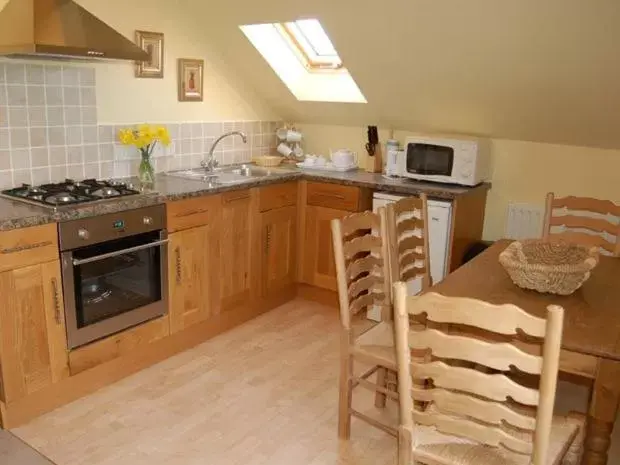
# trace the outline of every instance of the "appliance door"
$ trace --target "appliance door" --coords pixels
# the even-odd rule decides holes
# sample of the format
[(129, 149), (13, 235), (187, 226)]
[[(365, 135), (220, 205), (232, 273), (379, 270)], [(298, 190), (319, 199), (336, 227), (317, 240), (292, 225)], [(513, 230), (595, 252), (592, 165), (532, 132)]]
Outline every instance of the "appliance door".
[(448, 252), (451, 222), (452, 205), (450, 202), (429, 200), (427, 204), (428, 211), (429, 229), (430, 268), (433, 285), (443, 280), (448, 273)]
[[(452, 204), (448, 202), (429, 200), (427, 204), (429, 224), (429, 241), (431, 277), (434, 285), (444, 279), (447, 273), (447, 264)], [(373, 194), (373, 211), (377, 212), (379, 208), (391, 203), (406, 197), (380, 193)], [(407, 287), (409, 295), (416, 295), (422, 290), (422, 281), (420, 277), (407, 282)], [(367, 318), (376, 321), (380, 321), (380, 309), (377, 305), (367, 311)]]
[(420, 143), (410, 143), (407, 145), (406, 160), (406, 173), (425, 176), (440, 176), (449, 178), (453, 175), (454, 161), (454, 148), (448, 146)]
[(165, 231), (153, 231), (84, 247), (62, 253), (64, 295), (67, 326), (67, 335), (69, 348), (74, 348), (123, 330), (167, 313), (167, 240)]

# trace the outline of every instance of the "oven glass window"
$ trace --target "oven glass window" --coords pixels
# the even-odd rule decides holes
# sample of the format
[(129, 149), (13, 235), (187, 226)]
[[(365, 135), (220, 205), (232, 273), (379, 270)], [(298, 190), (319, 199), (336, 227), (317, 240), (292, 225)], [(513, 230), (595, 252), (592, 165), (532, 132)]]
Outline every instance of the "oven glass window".
[(407, 172), (428, 175), (434, 175), (451, 176), (454, 162), (454, 149), (450, 147), (436, 145), (413, 143), (407, 145), (407, 154), (406, 158), (407, 168)]
[(94, 245), (76, 250), (73, 255), (73, 260), (96, 259), (87, 263), (74, 266), (74, 284), (75, 288), (77, 327), (81, 328), (159, 301), (162, 297), (160, 262), (160, 246), (154, 246), (135, 251), (122, 252), (133, 247), (147, 245), (160, 239), (159, 232), (151, 232)]

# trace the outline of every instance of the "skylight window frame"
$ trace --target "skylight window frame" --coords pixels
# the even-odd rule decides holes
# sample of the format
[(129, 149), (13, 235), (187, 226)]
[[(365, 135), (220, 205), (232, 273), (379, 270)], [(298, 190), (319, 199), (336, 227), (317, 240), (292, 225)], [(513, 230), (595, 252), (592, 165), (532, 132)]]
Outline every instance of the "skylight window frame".
[[(299, 34), (303, 35), (314, 53), (312, 57), (297, 37), (297, 33), (291, 28), (290, 24), (295, 24), (295, 22), (288, 23), (276, 23), (274, 26), (285, 40), (287, 44), (306, 68), (312, 72), (339, 72), (344, 70), (344, 66), (342, 60), (339, 55), (324, 57), (318, 54), (312, 44), (312, 41), (306, 37), (300, 29)], [(334, 62), (334, 58), (338, 60), (338, 64)]]

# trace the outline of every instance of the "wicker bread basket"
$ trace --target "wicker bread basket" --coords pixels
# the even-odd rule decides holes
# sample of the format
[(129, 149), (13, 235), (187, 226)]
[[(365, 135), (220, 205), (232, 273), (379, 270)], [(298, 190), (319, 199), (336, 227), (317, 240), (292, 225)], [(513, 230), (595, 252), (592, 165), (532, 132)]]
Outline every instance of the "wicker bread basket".
[(264, 167), (275, 167), (279, 165), (283, 160), (283, 156), (267, 155), (263, 155), (259, 156), (253, 157), (253, 161), (256, 165)]
[(506, 270), (514, 283), (522, 288), (535, 290), (539, 292), (566, 295), (573, 293), (590, 277), (591, 270), (598, 264), (598, 248), (560, 242), (550, 242), (538, 240), (526, 240), (511, 243), (499, 256), (499, 261)]

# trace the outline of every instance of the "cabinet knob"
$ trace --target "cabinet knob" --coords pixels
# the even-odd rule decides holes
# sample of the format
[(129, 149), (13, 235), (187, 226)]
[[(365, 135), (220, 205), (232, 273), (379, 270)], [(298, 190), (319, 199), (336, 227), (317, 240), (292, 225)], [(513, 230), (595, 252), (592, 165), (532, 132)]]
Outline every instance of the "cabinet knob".
[(143, 224), (146, 225), (152, 225), (153, 223), (153, 218), (148, 216), (144, 216), (146, 217), (143, 217)]
[(77, 233), (79, 238), (83, 240), (87, 240), (89, 238), (90, 234), (88, 230), (83, 228), (80, 228)]

